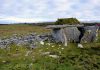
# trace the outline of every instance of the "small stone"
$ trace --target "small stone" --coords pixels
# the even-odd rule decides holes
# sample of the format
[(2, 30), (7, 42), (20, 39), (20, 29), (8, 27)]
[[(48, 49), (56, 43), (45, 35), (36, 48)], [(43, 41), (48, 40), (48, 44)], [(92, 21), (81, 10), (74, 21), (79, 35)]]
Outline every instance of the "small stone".
[(39, 44), (44, 45), (44, 42), (42, 41), (39, 42), (41, 43)]
[(60, 48), (63, 50), (64, 50), (64, 48)]
[(6, 63), (5, 59), (4, 61), (1, 62)]
[(50, 57), (55, 58), (59, 58), (59, 56), (57, 55), (49, 55)]
[(80, 48), (83, 48), (83, 45), (82, 44), (78, 44), (79, 49)]
[(50, 46), (50, 43), (48, 43), (46, 44)]
[(53, 46), (51, 47), (56, 47), (54, 46)]
[(60, 45), (59, 45), (60, 47), (62, 46)]

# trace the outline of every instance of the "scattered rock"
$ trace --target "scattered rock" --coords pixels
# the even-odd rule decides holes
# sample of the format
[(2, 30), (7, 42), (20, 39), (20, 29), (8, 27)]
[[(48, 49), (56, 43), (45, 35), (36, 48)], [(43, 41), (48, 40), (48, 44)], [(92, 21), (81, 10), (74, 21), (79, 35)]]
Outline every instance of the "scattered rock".
[(32, 48), (32, 49), (37, 47), (37, 42), (38, 44), (41, 43), (39, 44), (44, 45), (44, 41), (49, 40), (48, 37), (49, 39), (48, 35), (44, 34), (40, 35), (37, 35), (36, 33), (32, 33), (27, 35), (22, 36), (17, 34), (14, 34), (9, 38), (0, 39), (0, 48), (5, 49), (3, 48), (7, 48), (7, 47), (12, 44), (16, 44), (18, 46), (27, 46), (31, 48)]
[(55, 58), (59, 58), (59, 56), (57, 55), (49, 55), (49, 57)]

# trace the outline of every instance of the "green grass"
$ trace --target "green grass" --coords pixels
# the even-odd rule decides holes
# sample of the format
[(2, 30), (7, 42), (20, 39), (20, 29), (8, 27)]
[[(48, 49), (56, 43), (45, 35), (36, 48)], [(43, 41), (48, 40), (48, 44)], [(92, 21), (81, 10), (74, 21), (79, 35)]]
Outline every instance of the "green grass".
[(45, 28), (41, 26), (37, 26), (25, 24), (13, 24), (11, 25), (0, 25), (0, 37), (2, 37), (7, 36), (7, 37), (11, 36), (11, 35), (16, 33), (17, 34), (23, 34), (24, 35), (29, 33), (36, 32), (38, 34), (47, 33), (51, 31), (49, 29), (45, 29)]
[[(67, 46), (69, 47), (65, 47), (62, 45), (60, 46), (57, 44), (52, 43), (51, 45), (47, 45), (47, 44), (39, 46), (38, 48), (33, 49), (29, 49), (25, 47), (20, 47), (15, 45), (11, 45), (11, 49), (10, 50), (4, 49), (0, 49), (0, 69), (3, 70), (79, 70), (77, 69), (84, 70), (99, 70), (100, 68), (100, 47), (90, 47), (82, 49), (78, 48), (75, 45), (77, 44), (71, 44), (71, 43)], [(60, 58), (55, 58), (49, 57), (49, 54), (42, 55), (44, 54), (41, 54), (45, 52), (50, 52), (50, 55), (58, 55), (59, 57)], [(27, 51), (31, 51), (28, 56), (25, 56)], [(86, 43), (84, 46), (88, 46)], [(53, 46), (55, 47), (52, 47)]]
[[(24, 46), (17, 46), (13, 44), (9, 46), (10, 48), (10, 49), (8, 48), (4, 49), (0, 49), (0, 70), (100, 70), (100, 41), (97, 42), (99, 43), (94, 43), (84, 44), (83, 43), (84, 47), (83, 49), (77, 48), (77, 44), (71, 43), (69, 43), (67, 47), (63, 46), (62, 44), (50, 43), (50, 45), (49, 46), (48, 42), (44, 42), (46, 43), (43, 45), (38, 44), (38, 47), (34, 49), (31, 49)], [(41, 33), (46, 33), (50, 31), (51, 30), (46, 30), (42, 27), (38, 26), (22, 25), (2, 25), (4, 26), (0, 26), (0, 31), (1, 33), (3, 29), (3, 32), (0, 36), (2, 36), (2, 37), (7, 35), (8, 36), (9, 36), (16, 32), (16, 33), (21, 34), (26, 34), (32, 32), (36, 32), (40, 34)], [(55, 55), (59, 56), (58, 58), (54, 58), (49, 56), (50, 55)], [(43, 54), (47, 52), (51, 52), (48, 54)], [(30, 52), (28, 53), (30, 54), (26, 55), (28, 51)], [(9, 32), (6, 31), (8, 30)]]

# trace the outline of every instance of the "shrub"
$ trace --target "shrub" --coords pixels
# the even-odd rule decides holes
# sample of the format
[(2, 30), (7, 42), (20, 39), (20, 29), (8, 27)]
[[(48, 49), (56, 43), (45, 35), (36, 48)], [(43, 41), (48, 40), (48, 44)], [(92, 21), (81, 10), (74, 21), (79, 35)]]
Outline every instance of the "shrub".
[(80, 22), (75, 18), (62, 18), (58, 19), (55, 23), (57, 25), (68, 24), (72, 24), (70, 25), (75, 24), (79, 24)]

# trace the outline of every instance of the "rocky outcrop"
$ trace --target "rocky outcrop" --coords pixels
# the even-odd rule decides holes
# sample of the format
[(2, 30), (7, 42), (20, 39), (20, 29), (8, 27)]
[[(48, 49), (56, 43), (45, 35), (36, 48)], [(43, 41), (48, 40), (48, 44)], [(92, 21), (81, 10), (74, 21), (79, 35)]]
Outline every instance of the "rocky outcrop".
[(10, 45), (12, 44), (16, 44), (18, 46), (24, 46), (22, 45), (27, 46), (29, 46), (27, 47), (33, 48), (37, 47), (37, 43), (38, 45), (39, 43), (44, 41), (47, 40), (48, 40), (48, 34), (45, 34), (39, 35), (35, 33), (31, 33), (31, 34), (23, 36), (20, 35), (20, 36), (17, 34), (13, 34), (11, 37), (3, 39), (0, 39), (0, 48), (6, 48)]

